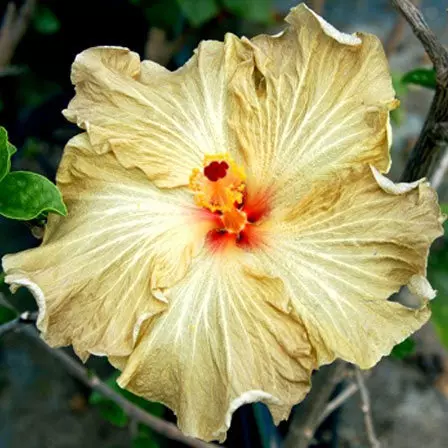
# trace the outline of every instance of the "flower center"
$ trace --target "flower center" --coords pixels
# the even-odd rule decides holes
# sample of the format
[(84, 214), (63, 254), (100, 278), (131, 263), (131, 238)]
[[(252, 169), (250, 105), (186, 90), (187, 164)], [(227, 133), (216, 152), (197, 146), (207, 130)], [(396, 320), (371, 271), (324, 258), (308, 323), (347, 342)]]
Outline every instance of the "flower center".
[(228, 232), (237, 234), (243, 230), (247, 222), (247, 217), (245, 212), (239, 209), (242, 203), (246, 177), (243, 167), (235, 163), (229, 154), (222, 154), (206, 155), (203, 164), (203, 169), (194, 169), (190, 177), (190, 188), (194, 193), (195, 202), (198, 206), (203, 207), (220, 216), (222, 225), (222, 229)]

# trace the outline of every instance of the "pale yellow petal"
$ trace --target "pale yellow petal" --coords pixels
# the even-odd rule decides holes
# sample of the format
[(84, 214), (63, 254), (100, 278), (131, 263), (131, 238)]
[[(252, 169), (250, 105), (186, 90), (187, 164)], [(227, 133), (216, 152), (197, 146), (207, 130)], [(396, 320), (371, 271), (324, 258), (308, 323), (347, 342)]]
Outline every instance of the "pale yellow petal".
[(167, 312), (148, 321), (136, 348), (128, 360), (116, 359), (110, 360), (124, 370), (118, 382), (122, 386), (148, 399), (163, 402), (177, 414), (179, 427), (184, 433), (207, 440), (224, 440), (233, 412), (243, 404), (258, 401), (268, 404), (276, 422), (288, 417), (292, 405), (303, 399), (310, 386), (310, 374), (315, 365), (314, 354), (301, 321), (292, 311), (280, 280), (263, 276), (258, 269), (254, 271), (248, 264), (243, 251), (232, 252), (221, 256), (205, 251), (193, 261), (192, 270), (180, 283), (168, 291), (169, 305)]
[(143, 321), (165, 309), (164, 289), (182, 278), (193, 256), (200, 249), (206, 230), (204, 222), (196, 219), (189, 192), (157, 190), (139, 169), (125, 170), (111, 153), (97, 156), (93, 152), (85, 133), (71, 140), (66, 148), (58, 175), (58, 183), (68, 208), (68, 218), (50, 214), (42, 247), (3, 257), (3, 265), (8, 283), (29, 288), (38, 301), (40, 312), (38, 325), (49, 345), (72, 345), (84, 359), (89, 353), (123, 356), (130, 354)]
[(204, 154), (223, 153), (228, 149), (225, 113), (223, 46), (222, 42), (206, 41), (201, 44), (191, 59), (181, 68), (173, 73), (153, 62), (145, 61), (141, 63), (138, 55), (124, 48), (114, 47), (99, 47), (86, 50), (77, 56), (72, 69), (72, 81), (76, 87), (76, 95), (64, 112), (66, 117), (88, 132), (94, 151), (100, 153), (112, 151), (123, 166), (139, 168), (159, 186), (168, 187), (187, 185), (192, 169), (201, 166)]
[[(428, 300), (434, 297), (434, 292), (425, 278), (428, 252), (432, 241), (442, 234), (441, 217), (436, 195), (427, 182), (418, 182), (412, 189), (402, 186), (384, 188), (385, 182), (379, 183), (368, 167), (359, 171), (346, 172), (344, 176), (316, 187), (286, 215), (275, 217), (269, 226), (269, 246), (264, 255), (266, 264), (270, 263), (273, 271), (283, 279), (296, 311), (306, 326), (320, 363), (327, 363), (338, 357), (367, 368), (372, 366), (398, 343), (422, 326), (430, 316)], [(386, 300), (402, 286), (408, 284), (411, 291), (420, 295), (422, 299), (417, 310)]]
[(228, 65), (230, 98), (229, 124), (237, 136), (242, 157), (248, 167), (248, 187), (264, 189), (274, 195), (273, 208), (292, 195), (297, 198), (307, 191), (312, 181), (331, 179), (332, 174), (356, 165), (370, 163), (383, 172), (388, 170), (390, 162), (389, 153), (390, 136), (388, 130), (389, 110), (397, 106), (385, 56), (379, 39), (370, 34), (346, 35), (337, 31), (302, 4), (295, 8), (286, 19), (290, 26), (277, 36), (260, 35), (250, 40), (228, 35), (226, 42), (226, 60)]

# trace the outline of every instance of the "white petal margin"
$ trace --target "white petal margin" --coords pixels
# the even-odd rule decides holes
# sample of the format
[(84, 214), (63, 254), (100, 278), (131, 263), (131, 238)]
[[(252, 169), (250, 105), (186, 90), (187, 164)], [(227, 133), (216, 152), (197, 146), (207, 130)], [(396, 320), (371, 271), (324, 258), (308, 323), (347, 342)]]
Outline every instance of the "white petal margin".
[(407, 285), (411, 293), (416, 295), (420, 298), (427, 300), (433, 300), (436, 296), (437, 292), (433, 289), (426, 277), (419, 275), (413, 275), (409, 281)]
[[(232, 416), (235, 411), (243, 405), (252, 403), (259, 402), (267, 403), (275, 405), (281, 405), (281, 401), (277, 398), (263, 391), (259, 390), (252, 390), (244, 393), (230, 403), (228, 411), (225, 418), (225, 423), (227, 428), (230, 428)], [(219, 438), (220, 434), (218, 433), (214, 435)]]
[[(425, 182), (417, 182), (410, 185), (394, 185), (376, 172), (366, 167), (358, 171), (349, 171), (325, 184), (319, 184), (295, 206), (291, 203), (291, 212), (269, 227), (272, 233), (269, 250), (265, 252), (266, 262), (272, 265), (272, 273), (276, 272), (283, 280), (292, 300), (292, 304), (306, 326), (318, 356), (319, 364), (325, 364), (336, 358), (341, 358), (367, 369), (376, 364), (382, 356), (389, 354), (392, 348), (422, 326), (430, 316), (428, 301), (434, 297), (434, 292), (425, 278), (428, 253), (432, 241), (442, 234), (441, 215), (435, 191)], [(405, 285), (420, 298), (419, 309), (409, 308), (387, 299)]]
[(166, 313), (156, 316), (146, 323), (135, 349), (127, 360), (110, 358), (111, 362), (122, 370), (118, 384), (150, 400), (162, 402), (176, 412), (179, 427), (184, 433), (206, 440), (224, 440), (234, 411), (243, 404), (260, 400), (269, 407), (277, 424), (288, 417), (292, 406), (302, 400), (309, 389), (311, 372), (315, 366), (314, 354), (301, 321), (291, 310), (281, 281), (262, 275), (260, 269), (255, 272), (250, 267), (247, 253), (236, 249), (217, 253), (206, 249), (193, 262), (191, 269), (181, 282), (168, 291), (169, 307)]
[[(346, 45), (356, 46), (362, 44), (362, 39), (354, 34), (349, 34), (341, 32), (319, 15), (305, 5), (303, 6), (310, 11), (318, 20), (321, 26), (323, 31), (330, 37), (334, 39), (340, 43)], [(295, 7), (291, 10), (294, 11)]]
[[(12, 293), (15, 293), (19, 287), (23, 286), (29, 289), (35, 299), (38, 306), (38, 318), (36, 322), (37, 326), (39, 327), (44, 319), (46, 314), (46, 304), (44, 294), (37, 284), (34, 283), (27, 278), (17, 275), (11, 274), (13, 275), (6, 275), (4, 280), (6, 284), (11, 284), (10, 289)], [(5, 270), (4, 265), (2, 270)]]
[(419, 185), (424, 182), (426, 182), (425, 178), (409, 183), (395, 183), (391, 180), (379, 172), (374, 166), (370, 166), (372, 172), (379, 186), (386, 192), (393, 195), (402, 195), (408, 193), (413, 190)]
[(86, 134), (82, 134), (69, 141), (58, 174), (57, 180), (68, 208), (67, 218), (50, 214), (42, 245), (38, 248), (7, 256), (2, 260), (7, 282), (15, 289), (21, 285), (29, 288), (39, 304), (38, 326), (45, 340), (52, 346), (72, 345), (80, 357), (85, 360), (89, 353), (125, 356), (130, 353), (146, 320), (166, 309), (168, 303), (159, 300), (164, 289), (177, 282), (187, 270), (191, 260), (201, 248), (209, 224), (197, 218), (197, 211), (188, 192), (180, 190), (163, 192), (154, 186), (139, 169), (124, 169), (112, 153), (97, 155), (93, 152)]

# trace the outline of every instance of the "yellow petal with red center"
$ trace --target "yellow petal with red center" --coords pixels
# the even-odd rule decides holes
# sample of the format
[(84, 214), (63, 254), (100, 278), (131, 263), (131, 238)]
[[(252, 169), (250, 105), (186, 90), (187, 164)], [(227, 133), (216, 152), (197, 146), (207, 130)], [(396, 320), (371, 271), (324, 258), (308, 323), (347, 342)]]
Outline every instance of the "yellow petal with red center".
[(58, 346), (72, 344), (81, 357), (86, 358), (90, 352), (122, 356), (131, 352), (143, 322), (150, 317), (165, 310), (167, 304), (163, 294), (164, 290), (182, 278), (194, 256), (200, 248), (208, 229), (206, 221), (198, 220), (188, 191), (159, 191), (139, 169), (124, 169), (112, 153), (99, 156), (94, 154), (86, 134), (82, 134), (71, 140), (66, 148), (58, 175), (58, 184), (68, 208), (68, 218), (63, 218), (50, 214), (42, 247), (3, 257), (3, 268), (6, 274), (6, 282), (16, 286), (27, 286), (36, 297), (40, 308), (38, 325), (47, 343)]
[(226, 152), (230, 145), (225, 123), (225, 84), (223, 43), (214, 41), (202, 42), (195, 54), (182, 68), (172, 72), (151, 61), (140, 62), (138, 54), (120, 47), (99, 47), (86, 50), (77, 56), (72, 68), (72, 81), (75, 85), (77, 94), (63, 114), (88, 132), (94, 153), (103, 153), (112, 151), (123, 166), (139, 168), (159, 186), (169, 188), (188, 184), (190, 174), (193, 168), (201, 165), (205, 154)]
[(226, 60), (228, 64), (230, 100), (229, 124), (237, 136), (242, 159), (249, 168), (248, 188), (268, 188), (274, 197), (272, 206), (286, 208), (308, 190), (311, 182), (330, 179), (332, 174), (352, 167), (370, 163), (383, 172), (388, 170), (390, 162), (389, 151), (390, 140), (389, 123), (389, 110), (397, 106), (385, 56), (379, 39), (369, 34), (348, 35), (339, 32), (302, 4), (292, 10), (286, 19), (290, 26), (277, 36), (260, 35), (250, 40), (229, 35), (226, 39)]
[[(428, 301), (436, 295), (425, 278), (428, 253), (432, 241), (443, 233), (441, 216), (436, 194), (426, 182), (395, 185), (374, 169), (347, 171), (332, 182), (317, 184), (313, 190), (277, 222), (271, 222), (270, 248), (263, 253), (265, 267), (271, 264), (271, 271), (283, 279), (294, 308), (304, 323), (314, 347), (320, 364), (331, 362), (336, 357), (359, 365), (363, 368), (370, 368), (383, 356), (389, 354), (392, 348), (422, 326), (430, 316)], [(409, 285), (409, 290), (422, 296), (416, 309), (387, 300), (404, 285)]]
[(153, 318), (147, 322), (135, 350), (128, 359), (111, 359), (123, 372), (117, 383), (148, 399), (164, 403), (176, 413), (179, 427), (184, 433), (207, 440), (217, 439), (223, 441), (230, 425), (232, 413), (243, 404), (259, 401), (268, 404), (276, 423), (287, 418), (293, 405), (303, 399), (310, 386), (310, 374), (315, 365), (314, 354), (301, 321), (291, 310), (281, 281), (263, 275), (259, 268), (255, 269), (244, 251), (236, 249), (232, 252), (218, 253), (204, 252), (195, 259), (187, 276), (167, 292), (169, 299), (168, 312)]

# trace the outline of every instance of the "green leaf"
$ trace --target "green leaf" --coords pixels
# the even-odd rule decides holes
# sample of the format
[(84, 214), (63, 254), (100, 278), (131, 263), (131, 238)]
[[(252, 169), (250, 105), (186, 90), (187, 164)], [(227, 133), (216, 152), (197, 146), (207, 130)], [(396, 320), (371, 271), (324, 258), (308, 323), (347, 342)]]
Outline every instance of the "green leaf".
[(402, 84), (413, 84), (418, 85), (432, 89), (435, 89), (436, 85), (436, 74), (434, 69), (419, 68), (411, 71), (405, 74), (402, 79)]
[(61, 26), (59, 19), (56, 16), (48, 7), (42, 6), (38, 6), (38, 7), (33, 17), (33, 26), (39, 33), (49, 35), (54, 34), (58, 32)]
[(397, 359), (403, 359), (407, 357), (413, 353), (415, 349), (415, 343), (412, 339), (408, 338), (409, 339), (406, 339), (402, 342), (394, 347), (391, 353), (391, 356)]
[(55, 185), (43, 176), (35, 173), (20, 171), (16, 171), (8, 174), (0, 183), (0, 214), (8, 218), (20, 220), (28, 220), (33, 219), (45, 212), (53, 212), (65, 216), (67, 212), (66, 208), (63, 202), (61, 194)]
[(10, 157), (16, 153), (17, 152), (17, 148), (13, 145), (11, 143), (7, 142), (7, 149), (9, 153), (9, 155)]
[(223, 0), (224, 6), (231, 12), (238, 16), (251, 21), (263, 23), (268, 23), (273, 20), (272, 7), (272, 0)]
[(10, 159), (11, 155), (8, 146), (8, 139), (6, 130), (2, 127), (0, 127), (0, 183), (4, 177), (9, 173), (11, 167), (11, 163)]
[(185, 16), (188, 20), (194, 27), (198, 27), (204, 23), (208, 21), (218, 15), (219, 11), (218, 5), (216, 0), (177, 0), (180, 8)]

